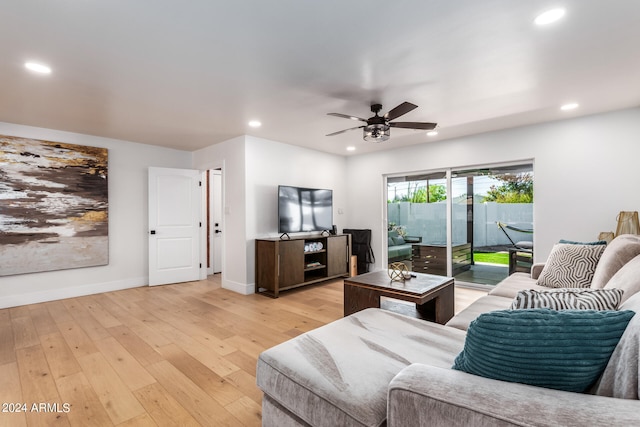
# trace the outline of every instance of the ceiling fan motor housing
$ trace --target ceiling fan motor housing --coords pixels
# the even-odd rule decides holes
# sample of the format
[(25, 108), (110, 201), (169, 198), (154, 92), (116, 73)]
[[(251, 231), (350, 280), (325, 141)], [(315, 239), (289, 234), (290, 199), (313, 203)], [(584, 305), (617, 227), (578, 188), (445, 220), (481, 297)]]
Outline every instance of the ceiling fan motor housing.
[(371, 111), (376, 115), (366, 120), (368, 125), (363, 128), (363, 138), (365, 141), (376, 142), (382, 142), (388, 140), (390, 137), (390, 127), (387, 119), (378, 115), (382, 108), (381, 104), (371, 104)]

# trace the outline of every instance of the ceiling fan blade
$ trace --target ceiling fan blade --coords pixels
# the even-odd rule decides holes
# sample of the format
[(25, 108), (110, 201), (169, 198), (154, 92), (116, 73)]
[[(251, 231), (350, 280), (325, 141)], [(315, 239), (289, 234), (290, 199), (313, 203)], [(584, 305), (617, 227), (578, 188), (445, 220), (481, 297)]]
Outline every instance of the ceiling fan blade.
[(391, 110), (387, 113), (386, 113), (384, 117), (389, 120), (393, 120), (413, 110), (419, 106), (408, 102), (404, 102)]
[(357, 127), (346, 129), (328, 134), (325, 136), (332, 136), (347, 132), (353, 130), (357, 129), (361, 129), (365, 127), (366, 126), (361, 126)]
[(367, 120), (362, 118), (357, 117), (343, 114), (337, 113), (327, 113), (327, 115), (344, 118), (351, 119), (351, 120), (367, 122)]
[(393, 123), (389, 123), (389, 127), (404, 128), (411, 129), (430, 130), (434, 129), (437, 125), (437, 123), (432, 123), (410, 122), (395, 122)]

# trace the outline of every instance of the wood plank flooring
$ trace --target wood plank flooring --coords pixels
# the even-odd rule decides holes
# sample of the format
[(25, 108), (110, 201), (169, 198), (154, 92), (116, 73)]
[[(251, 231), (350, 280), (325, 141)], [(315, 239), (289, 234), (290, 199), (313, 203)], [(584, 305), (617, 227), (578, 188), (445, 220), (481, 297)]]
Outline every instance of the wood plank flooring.
[[(258, 426), (261, 422), (261, 391), (255, 386), (256, 363), (260, 352), (283, 341), (342, 317), (343, 309), (342, 279), (292, 291), (276, 299), (255, 295), (243, 296), (220, 288), (219, 275), (203, 281), (155, 287), (145, 287), (0, 310), (0, 426)], [(480, 291), (456, 289), (456, 313), (484, 293)]]

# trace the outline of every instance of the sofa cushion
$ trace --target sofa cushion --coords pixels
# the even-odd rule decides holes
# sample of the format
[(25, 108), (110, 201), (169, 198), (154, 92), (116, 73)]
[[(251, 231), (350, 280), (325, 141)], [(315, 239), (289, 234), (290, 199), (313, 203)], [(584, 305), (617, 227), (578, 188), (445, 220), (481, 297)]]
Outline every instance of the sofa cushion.
[(528, 289), (547, 290), (550, 288), (536, 285), (536, 280), (531, 278), (529, 274), (525, 273), (514, 273), (503, 280), (494, 287), (489, 293), (489, 295), (507, 297), (505, 298), (513, 299), (520, 290)]
[(568, 391), (585, 392), (600, 376), (634, 312), (630, 311), (606, 311), (574, 310), (558, 311), (543, 309), (529, 310), (512, 310), (496, 311), (480, 315), (469, 327), (463, 351), (457, 356), (453, 368), (484, 377)]
[(599, 260), (606, 246), (602, 245), (555, 244), (545, 265), (537, 281), (537, 285), (553, 288), (572, 288), (589, 287), (592, 281)]
[(392, 239), (394, 243), (394, 245), (403, 245), (406, 243), (403, 237), (401, 236), (396, 236), (398, 237), (393, 237)]
[[(634, 399), (638, 400), (640, 397), (640, 315), (637, 315), (632, 318), (614, 351), (608, 363), (606, 368), (593, 392), (598, 395), (626, 399)], [(640, 293), (637, 293), (620, 305), (620, 310), (632, 310), (640, 314)]]
[(544, 291), (530, 290), (523, 290), (518, 293), (511, 304), (511, 309), (527, 309), (546, 308), (554, 310), (616, 310), (621, 301), (624, 290), (618, 289), (577, 289), (573, 288), (567, 289), (562, 288)]
[(615, 274), (619, 270), (628, 262), (640, 254), (640, 236), (632, 235), (620, 235), (613, 239), (606, 247), (602, 255), (592, 279), (591, 288), (603, 288)]
[(487, 295), (478, 299), (447, 322), (446, 325), (455, 328), (466, 331), (468, 328), (470, 323), (474, 320), (481, 314), (491, 311), (508, 309), (511, 305), (512, 299), (499, 296)]
[[(451, 366), (456, 355), (462, 350), (465, 335), (463, 331), (433, 323), (411, 318), (380, 309), (367, 309), (301, 335), (264, 352), (258, 357), (257, 385), (272, 399), (305, 422), (312, 425), (343, 426), (357, 425), (378, 426), (384, 423), (386, 416), (388, 384), (394, 376), (407, 366), (415, 362), (446, 368)], [(366, 359), (358, 355), (366, 355)]]
[(622, 289), (624, 292), (621, 302), (625, 301), (640, 291), (640, 255), (638, 255), (618, 270), (605, 286), (604, 289), (609, 289), (613, 288)]

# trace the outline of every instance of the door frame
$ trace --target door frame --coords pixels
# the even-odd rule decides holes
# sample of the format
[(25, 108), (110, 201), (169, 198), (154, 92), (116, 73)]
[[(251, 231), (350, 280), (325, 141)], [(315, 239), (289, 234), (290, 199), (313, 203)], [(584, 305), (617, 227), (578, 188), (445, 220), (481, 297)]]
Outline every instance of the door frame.
[[(207, 211), (205, 209), (205, 216), (207, 224), (207, 230), (206, 234), (208, 239), (208, 245), (205, 246), (207, 257), (207, 276), (222, 272), (223, 239), (224, 235), (223, 222), (224, 218), (222, 186), (222, 168), (215, 169), (208, 169), (203, 173), (208, 176), (206, 182), (208, 186), (214, 186), (214, 176), (219, 174), (220, 180), (220, 189), (219, 194), (212, 193), (212, 188), (207, 188), (205, 200), (209, 200), (208, 207), (208, 215), (206, 215)], [(214, 233), (214, 215), (216, 199), (219, 199), (220, 207), (220, 215), (218, 228), (222, 230), (222, 234), (218, 237), (220, 244), (220, 271), (215, 272), (215, 252), (213, 249), (216, 237)]]
[[(225, 225), (226, 219), (226, 192), (225, 169), (225, 161), (223, 160), (220, 162), (215, 162), (205, 168), (200, 170), (203, 183), (207, 183), (206, 178), (207, 171), (214, 170), (221, 170), (221, 203), (222, 201), (221, 229), (223, 230), (221, 238), (221, 245), (222, 249), (221, 258), (222, 269), (221, 273), (221, 283), (224, 283), (226, 264), (226, 229)], [(202, 188), (202, 213), (203, 223), (207, 223), (206, 227), (202, 227), (201, 232), (201, 243), (200, 248), (202, 266), (207, 266), (208, 258), (207, 237), (210, 225), (207, 220), (207, 196), (209, 191), (208, 184), (204, 184)], [(209, 273), (207, 268), (200, 269), (200, 280), (206, 280)]]

